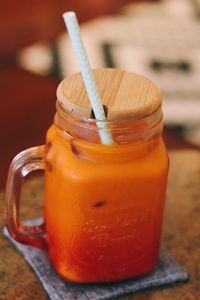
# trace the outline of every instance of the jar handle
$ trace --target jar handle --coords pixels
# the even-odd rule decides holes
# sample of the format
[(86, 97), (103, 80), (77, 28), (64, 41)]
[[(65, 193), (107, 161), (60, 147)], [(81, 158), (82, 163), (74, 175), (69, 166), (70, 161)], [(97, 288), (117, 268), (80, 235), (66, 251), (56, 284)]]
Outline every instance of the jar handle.
[(12, 238), (21, 243), (43, 249), (46, 248), (46, 243), (44, 223), (38, 226), (27, 226), (20, 224), (19, 217), (19, 212), (21, 189), (24, 177), (25, 177), (31, 172), (35, 170), (41, 169), (45, 169), (45, 159), (44, 161), (46, 145), (34, 147), (28, 149), (21, 152), (15, 157), (11, 163), (9, 170), (5, 193), (4, 212), (6, 226), (10, 235), (12, 236)]

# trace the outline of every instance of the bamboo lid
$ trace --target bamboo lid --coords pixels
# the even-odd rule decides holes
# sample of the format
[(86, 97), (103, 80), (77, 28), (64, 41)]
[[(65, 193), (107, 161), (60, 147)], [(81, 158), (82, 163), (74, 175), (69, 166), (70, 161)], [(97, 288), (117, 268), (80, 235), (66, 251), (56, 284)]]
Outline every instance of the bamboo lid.
[[(142, 118), (150, 115), (157, 111), (161, 107), (162, 101), (161, 95), (158, 89), (151, 81), (146, 78), (136, 74), (117, 69), (111, 69), (105, 68), (103, 69), (94, 69), (93, 71), (94, 77), (98, 87), (103, 105), (106, 109), (107, 115), (107, 119), (112, 120), (130, 118)], [(81, 73), (77, 73), (65, 78), (59, 85), (57, 91), (57, 96), (58, 100), (65, 110), (66, 110), (82, 117), (92, 118), (92, 110), (82, 78)]]

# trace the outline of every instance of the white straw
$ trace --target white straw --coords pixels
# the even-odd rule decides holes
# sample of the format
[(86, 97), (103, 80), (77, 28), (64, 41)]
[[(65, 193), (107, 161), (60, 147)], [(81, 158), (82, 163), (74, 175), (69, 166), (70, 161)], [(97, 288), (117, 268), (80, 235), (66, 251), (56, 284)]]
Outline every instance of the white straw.
[[(96, 85), (89, 62), (84, 46), (81, 36), (78, 21), (75, 12), (67, 12), (63, 14), (64, 21), (68, 31), (70, 38), (78, 60), (83, 79), (87, 92), (94, 114), (96, 119), (100, 121), (105, 121), (106, 117), (100, 97), (99, 92)], [(110, 131), (105, 122), (97, 122), (97, 125), (100, 129), (100, 137), (103, 144), (112, 144), (113, 140)]]

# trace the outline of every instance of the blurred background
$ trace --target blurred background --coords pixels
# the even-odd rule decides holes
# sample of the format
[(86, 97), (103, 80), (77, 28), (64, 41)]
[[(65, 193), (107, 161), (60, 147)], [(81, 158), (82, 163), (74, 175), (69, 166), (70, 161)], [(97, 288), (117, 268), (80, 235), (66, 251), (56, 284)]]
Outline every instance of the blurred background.
[(164, 136), (168, 149), (177, 149), (199, 148), (200, 144), (200, 0), (165, 0), (161, 1), (123, 0), (19, 0), (0, 0), (0, 17), (1, 21), (0, 32), (0, 136), (1, 145), (0, 150), (0, 188), (4, 187), (8, 166), (13, 156), (25, 148), (44, 143), (46, 130), (52, 122), (55, 111), (56, 87), (63, 77), (78, 70), (75, 58), (63, 22), (62, 13), (68, 10), (76, 11), (82, 27), (82, 33), (90, 59), (92, 67), (118, 67), (147, 76), (159, 86), (164, 96), (163, 106), (165, 118), (165, 125)]

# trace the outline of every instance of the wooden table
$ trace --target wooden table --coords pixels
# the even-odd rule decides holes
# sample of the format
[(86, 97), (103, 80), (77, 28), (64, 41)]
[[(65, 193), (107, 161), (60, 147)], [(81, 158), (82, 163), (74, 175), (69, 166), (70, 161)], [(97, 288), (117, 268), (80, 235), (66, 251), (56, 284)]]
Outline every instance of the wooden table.
[[(166, 205), (163, 235), (163, 243), (170, 251), (186, 268), (190, 275), (190, 279), (188, 283), (177, 284), (167, 288), (163, 288), (155, 289), (131, 295), (122, 299), (145, 300), (195, 300), (200, 299), (200, 191), (199, 187), (200, 179), (200, 151), (190, 150), (188, 151), (174, 151), (170, 153), (171, 163)], [(41, 285), (33, 272), (21, 256), (8, 241), (4, 239), (0, 232), (0, 300), (30, 300), (32, 299), (43, 300), (48, 298)], [(23, 218), (38, 217), (42, 212), (42, 205), (41, 201), (43, 185), (42, 177), (38, 177), (28, 181), (24, 186), (22, 194), (22, 205), (21, 214)], [(0, 222), (2, 227), (2, 215)]]

